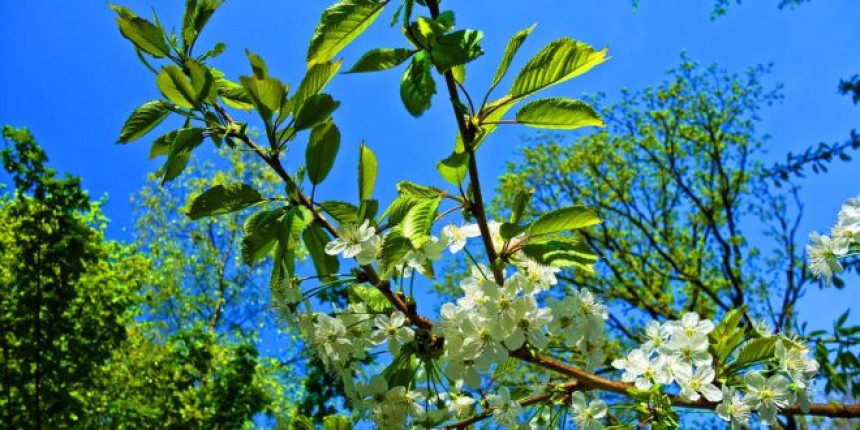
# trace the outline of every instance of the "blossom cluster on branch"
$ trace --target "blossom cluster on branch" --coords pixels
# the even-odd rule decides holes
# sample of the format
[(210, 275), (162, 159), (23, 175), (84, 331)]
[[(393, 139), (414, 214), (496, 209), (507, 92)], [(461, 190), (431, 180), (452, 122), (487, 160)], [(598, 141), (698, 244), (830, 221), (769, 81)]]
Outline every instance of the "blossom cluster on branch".
[(817, 232), (810, 233), (809, 242), (806, 249), (808, 264), (814, 276), (821, 278), (829, 283), (835, 275), (843, 272), (843, 267), (839, 260), (854, 256), (860, 255), (860, 195), (846, 201), (841, 208), (837, 218), (837, 223), (831, 230), (831, 235), (822, 235)]

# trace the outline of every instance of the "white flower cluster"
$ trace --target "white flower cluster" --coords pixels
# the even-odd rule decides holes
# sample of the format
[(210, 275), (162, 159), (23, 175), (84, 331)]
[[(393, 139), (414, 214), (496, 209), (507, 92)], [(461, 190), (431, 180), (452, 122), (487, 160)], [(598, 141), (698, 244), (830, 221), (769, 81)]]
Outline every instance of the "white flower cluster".
[(843, 204), (838, 216), (838, 222), (831, 230), (831, 236), (821, 235), (816, 232), (812, 232), (809, 237), (810, 241), (806, 248), (808, 266), (814, 276), (823, 278), (829, 282), (835, 274), (842, 272), (843, 268), (838, 260), (856, 252), (860, 246), (860, 195), (848, 200)]
[(809, 401), (808, 388), (812, 378), (818, 373), (819, 364), (813, 359), (808, 357), (808, 348), (792, 340), (775, 337), (775, 356), (778, 366), (767, 373), (771, 375), (766, 378), (762, 370), (749, 371), (743, 376), (744, 386), (739, 387), (743, 395), (726, 386), (719, 388), (714, 384), (715, 374), (712, 357), (708, 351), (708, 334), (714, 330), (714, 324), (708, 320), (702, 320), (696, 313), (686, 313), (681, 320), (662, 323), (652, 321), (646, 326), (645, 333), (647, 340), (641, 347), (630, 352), (626, 358), (613, 361), (612, 366), (623, 371), (622, 380), (634, 384), (639, 390), (647, 390), (656, 384), (667, 385), (678, 383), (680, 397), (689, 401), (698, 401), (702, 397), (712, 402), (723, 401), (716, 408), (717, 415), (731, 423), (733, 428), (744, 428), (754, 409), (764, 424), (774, 424), (779, 409), (796, 403), (808, 411)]
[(646, 327), (645, 334), (647, 341), (642, 347), (631, 351), (626, 358), (614, 360), (612, 366), (623, 371), (622, 380), (634, 384), (639, 390), (646, 390), (655, 384), (668, 385), (676, 381), (681, 388), (680, 394), (685, 400), (696, 401), (702, 396), (711, 401), (718, 401), (722, 399), (722, 393), (713, 383), (715, 372), (713, 368), (713, 360), (708, 350), (708, 335), (714, 328), (714, 324), (709, 320), (701, 320), (696, 313), (687, 313), (678, 321), (669, 321), (663, 324), (651, 320)]

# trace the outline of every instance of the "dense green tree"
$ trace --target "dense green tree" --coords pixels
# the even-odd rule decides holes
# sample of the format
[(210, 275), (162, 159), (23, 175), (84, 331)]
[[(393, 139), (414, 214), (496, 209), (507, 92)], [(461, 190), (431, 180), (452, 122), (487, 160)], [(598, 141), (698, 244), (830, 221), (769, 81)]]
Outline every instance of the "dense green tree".
[(2, 130), (6, 147), (2, 153), (4, 169), (11, 174), (14, 187), (12, 195), (4, 195), (0, 201), (0, 222), (4, 227), (0, 235), (0, 354), (3, 364), (0, 368), (0, 426), (7, 428), (76, 428), (86, 412), (99, 368), (124, 341), (143, 272), (142, 260), (135, 256), (132, 248), (104, 239), (105, 220), (101, 214), (98, 202), (92, 202), (82, 189), (78, 177), (58, 177), (54, 171), (46, 167), (47, 157), (28, 130), (7, 127)]

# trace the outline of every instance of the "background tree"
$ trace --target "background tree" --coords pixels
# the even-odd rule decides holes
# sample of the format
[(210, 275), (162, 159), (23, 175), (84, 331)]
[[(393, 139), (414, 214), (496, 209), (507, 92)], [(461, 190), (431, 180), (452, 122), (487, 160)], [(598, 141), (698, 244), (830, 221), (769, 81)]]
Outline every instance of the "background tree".
[(602, 109), (607, 129), (563, 143), (564, 135), (539, 135), (521, 151), (522, 158), (510, 164), (500, 182), (495, 207), (503, 213), (523, 189), (534, 193), (530, 212), (538, 213), (571, 203), (594, 207), (606, 222), (581, 234), (600, 257), (595, 273), (571, 272), (560, 275), (573, 286), (592, 289), (612, 303), (608, 324), (623, 339), (640, 342), (642, 333), (628, 330), (630, 319), (673, 319), (690, 310), (709, 317), (742, 308), (750, 321), (762, 321), (779, 332), (808, 336), (821, 347), (816, 352), (827, 380), (826, 392), (835, 395), (857, 396), (858, 365), (852, 354), (841, 342), (855, 342), (856, 327), (837, 327), (833, 333), (808, 333), (795, 305), (807, 288), (824, 285), (812, 277), (803, 255), (806, 238), (796, 235), (804, 207), (798, 196), (799, 186), (783, 180), (782, 187), (774, 187), (772, 169), (762, 163), (765, 137), (756, 131), (759, 110), (781, 99), (777, 89), (769, 89), (761, 82), (767, 68), (755, 67), (743, 75), (729, 73), (714, 66), (701, 67), (686, 58), (658, 87), (622, 92), (621, 100)]
[(13, 195), (4, 194), (0, 203), (0, 219), (4, 227), (0, 235), (0, 334), (0, 409), (4, 428), (76, 428), (84, 418), (90, 402), (100, 364), (106, 361), (126, 337), (125, 325), (130, 321), (145, 267), (130, 247), (104, 239), (105, 220), (97, 202), (92, 202), (82, 189), (78, 178), (69, 176), (58, 178), (54, 171), (46, 167), (47, 157), (28, 131), (7, 126), (2, 130), (6, 148), (1, 152), (5, 170), (11, 174), (14, 186)]
[[(148, 256), (151, 262), (151, 271), (142, 290), (142, 302), (136, 322), (130, 326), (130, 340), (114, 354), (115, 360), (104, 369), (103, 387), (111, 418), (135, 427), (200, 428), (239, 428), (250, 425), (255, 417), (261, 424), (289, 423), (297, 401), (303, 397), (302, 378), (297, 367), (301, 358), (294, 335), (275, 320), (271, 307), (268, 277), (264, 274), (270, 264), (244, 264), (241, 244), (242, 228), (248, 214), (238, 213), (223, 217), (192, 220), (185, 215), (191, 198), (229, 178), (240, 177), (262, 190), (273, 191), (275, 182), (259, 163), (239, 152), (234, 152), (221, 161), (224, 169), (215, 174), (215, 162), (199, 160), (188, 168), (189, 174), (163, 187), (159, 178), (152, 176), (145, 187), (133, 198), (136, 215), (135, 245), (138, 251)], [(262, 353), (258, 350), (263, 338), (272, 346)]]

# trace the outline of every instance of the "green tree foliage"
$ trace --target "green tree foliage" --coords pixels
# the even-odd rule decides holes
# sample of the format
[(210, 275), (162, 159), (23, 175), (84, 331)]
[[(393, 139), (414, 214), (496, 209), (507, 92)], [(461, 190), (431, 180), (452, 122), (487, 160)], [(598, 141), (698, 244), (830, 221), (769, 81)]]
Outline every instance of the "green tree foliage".
[[(608, 322), (620, 335), (634, 341), (639, 335), (627, 329), (632, 318), (671, 319), (691, 310), (702, 315), (717, 315), (740, 308), (749, 320), (763, 319), (779, 331), (809, 335), (822, 346), (818, 357), (823, 364), (838, 356), (837, 367), (825, 371), (828, 392), (857, 395), (858, 365), (833, 337), (850, 336), (854, 328), (841, 327), (833, 336), (806, 332), (795, 305), (806, 289), (818, 284), (807, 269), (803, 252), (804, 238), (796, 236), (803, 209), (796, 185), (773, 187), (771, 171), (762, 164), (763, 139), (755, 127), (760, 109), (780, 99), (779, 92), (765, 87), (760, 80), (767, 69), (754, 67), (745, 75), (730, 74), (714, 66), (704, 68), (686, 59), (657, 87), (624, 92), (620, 101), (601, 110), (607, 129), (563, 144), (564, 135), (540, 135), (522, 150), (522, 159), (509, 165), (501, 181), (495, 207), (504, 212), (524, 190), (533, 194), (531, 213), (541, 213), (563, 205), (582, 204), (595, 208), (605, 222), (582, 233), (587, 243), (601, 255), (595, 274), (573, 272), (562, 275), (572, 285), (591, 289), (617, 305)], [(764, 234), (757, 247), (748, 238)]]
[[(289, 422), (294, 403), (302, 397), (303, 387), (295, 366), (300, 353), (292, 348), (296, 343), (289, 331), (281, 331), (271, 312), (268, 283), (263, 274), (267, 265), (248, 266), (242, 260), (241, 233), (248, 214), (237, 212), (230, 215), (193, 220), (184, 214), (206, 209), (191, 205), (191, 200), (209, 188), (222, 189), (224, 195), (238, 196), (233, 181), (245, 181), (264, 193), (273, 193), (274, 181), (258, 163), (235, 151), (228, 159), (228, 169), (215, 174), (213, 162), (192, 162), (183, 177), (163, 187), (155, 175), (133, 199), (136, 213), (136, 244), (138, 251), (150, 257), (152, 269), (142, 291), (141, 313), (130, 329), (130, 340), (114, 354), (115, 360), (104, 368), (103, 391), (110, 419), (138, 428), (239, 428), (250, 425), (255, 415), (261, 414), (273, 422)], [(261, 354), (257, 349), (262, 334), (278, 345), (277, 354)]]
[(7, 145), (2, 154), (4, 169), (13, 176), (14, 193), (0, 198), (0, 221), (4, 227), (0, 235), (0, 336), (0, 408), (3, 425), (9, 428), (77, 428), (91, 404), (99, 367), (126, 338), (126, 325), (130, 320), (144, 270), (142, 262), (129, 247), (104, 239), (105, 221), (96, 202), (92, 202), (82, 189), (78, 177), (57, 177), (54, 171), (46, 167), (47, 157), (27, 129), (3, 128), (3, 137)]

